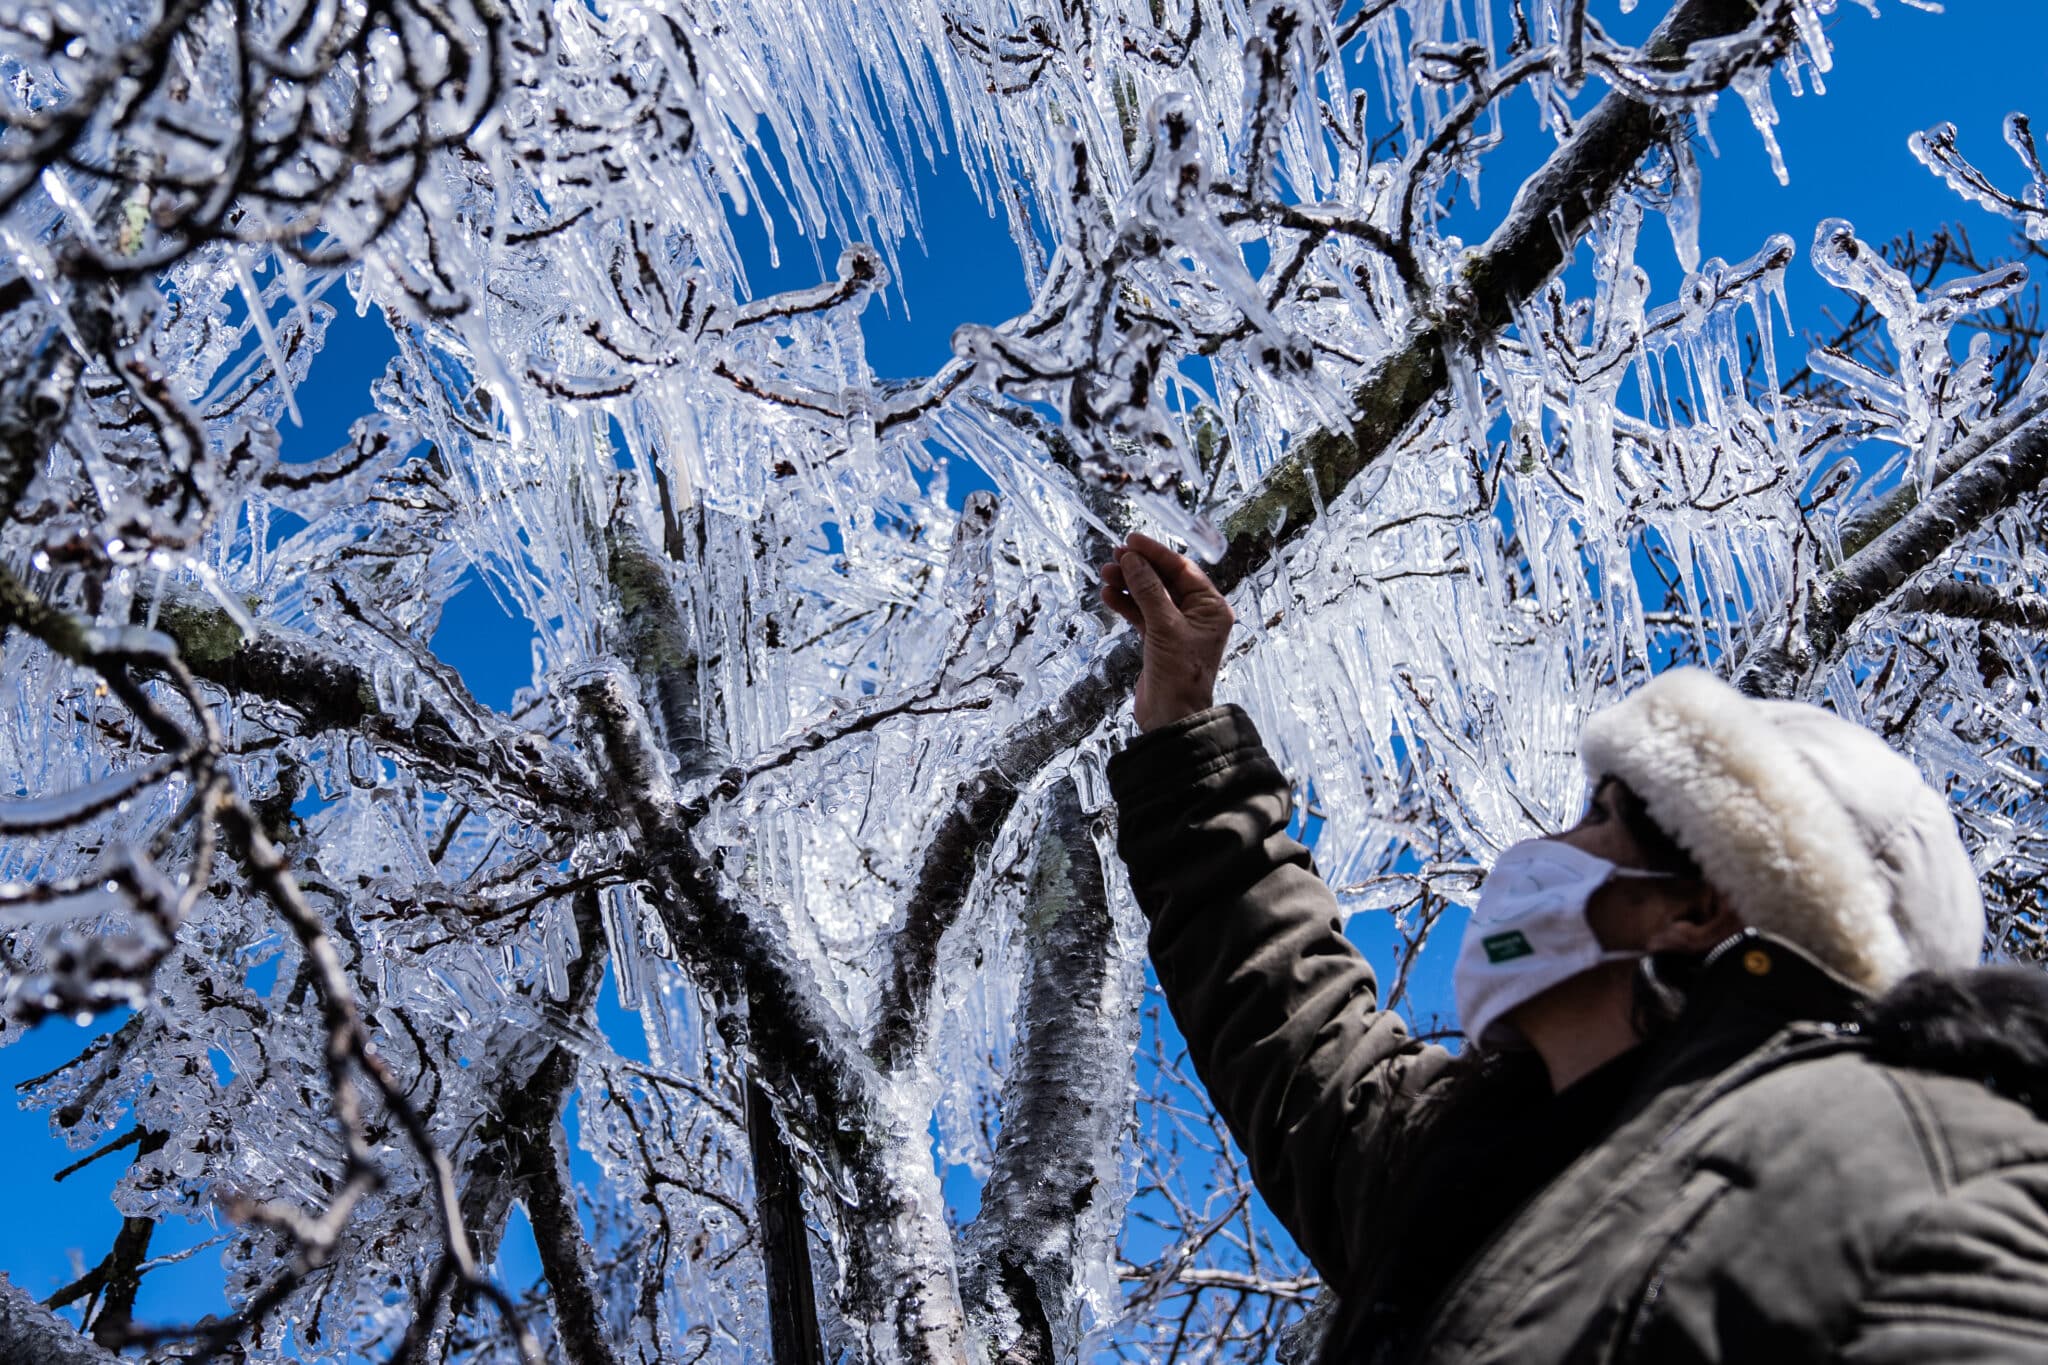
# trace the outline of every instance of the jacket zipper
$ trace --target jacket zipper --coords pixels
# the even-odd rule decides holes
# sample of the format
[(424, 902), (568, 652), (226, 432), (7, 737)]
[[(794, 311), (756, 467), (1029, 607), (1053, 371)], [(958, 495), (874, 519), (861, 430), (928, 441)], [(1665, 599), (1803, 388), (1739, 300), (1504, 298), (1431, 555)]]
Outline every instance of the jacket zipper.
[[(1643, 1155), (1660, 1151), (1678, 1131), (1727, 1095), (1780, 1067), (1842, 1051), (1867, 1046), (1861, 1038), (1832, 1024), (1803, 1022), (1790, 1025), (1777, 1039), (1769, 1042), (1689, 1105), (1642, 1148)], [(1566, 1181), (1596, 1154), (1602, 1144), (1596, 1144), (1551, 1182), (1515, 1209), (1438, 1295), (1425, 1318), (1426, 1326), (1403, 1355), (1409, 1365), (1424, 1359), (1443, 1323), (1443, 1318), (1467, 1285), (1475, 1282), (1530, 1207), (1552, 1189)]]

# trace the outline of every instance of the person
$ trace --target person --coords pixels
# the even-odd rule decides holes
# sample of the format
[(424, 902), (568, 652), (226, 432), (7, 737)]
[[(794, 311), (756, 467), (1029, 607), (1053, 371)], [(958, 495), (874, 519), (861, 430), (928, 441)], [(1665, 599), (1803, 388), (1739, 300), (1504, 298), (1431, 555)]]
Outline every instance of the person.
[(1156, 974), (1196, 1069), (1268, 1203), (1337, 1298), (1318, 1358), (1324, 1362), (2048, 1362), (2048, 990), (2035, 970), (1977, 967), (1985, 917), (1973, 869), (1944, 800), (1874, 734), (1814, 706), (1749, 699), (1702, 669), (1671, 669), (1591, 720), (1581, 742), (1593, 798), (1578, 826), (1504, 851), (1481, 889), (1453, 973), (1466, 1046), (1457, 1053), (1419, 1041), (1376, 1002), (1376, 981), (1290, 825), (1290, 790), (1243, 709), (1213, 703), (1232, 611), (1195, 564), (1137, 534), (1102, 569), (1102, 599), (1143, 635), (1134, 738), (1110, 763), (1120, 853), (1145, 916)]

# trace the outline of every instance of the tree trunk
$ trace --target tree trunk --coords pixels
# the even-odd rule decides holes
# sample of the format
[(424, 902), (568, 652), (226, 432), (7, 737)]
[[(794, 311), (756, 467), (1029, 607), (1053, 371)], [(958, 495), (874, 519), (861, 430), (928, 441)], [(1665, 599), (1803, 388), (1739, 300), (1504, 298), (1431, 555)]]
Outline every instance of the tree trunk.
[(1119, 1144), (1131, 1114), (1132, 1059), (1128, 1022), (1135, 1016), (1114, 980), (1121, 967), (1098, 847), (1071, 781), (1057, 782), (1044, 823), (1024, 911), (1024, 939), (1029, 958), (1018, 1003), (1018, 1035), (1004, 1079), (1000, 1131), (979, 1214), (965, 1236), (963, 1294), (971, 1319), (995, 1360), (1011, 1365), (1046, 1365), (1077, 1357), (1082, 1329), (1076, 1279), (1090, 1264), (1102, 1261), (1118, 1215), (1103, 1206), (1118, 1190)]

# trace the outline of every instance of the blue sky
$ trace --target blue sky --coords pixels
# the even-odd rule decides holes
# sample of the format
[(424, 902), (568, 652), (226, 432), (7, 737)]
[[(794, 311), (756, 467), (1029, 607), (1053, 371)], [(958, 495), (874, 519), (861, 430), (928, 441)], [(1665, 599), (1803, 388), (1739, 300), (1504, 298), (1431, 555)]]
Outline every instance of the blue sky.
[[(1824, 326), (1820, 309), (1838, 301), (1804, 262), (1815, 224), (1824, 217), (1848, 217), (1866, 241), (1961, 220), (1986, 255), (1997, 256), (2011, 226), (1955, 198), (1909, 155), (1907, 136), (1943, 119), (1957, 123), (1965, 149), (2003, 184), (2018, 186), (2021, 173), (2000, 139), (2000, 121), (2011, 108), (2048, 116), (2048, 6), (2005, 0), (1954, 0), (1947, 15), (1933, 15), (1887, 0), (1880, 20), (1847, 2), (1831, 24), (1839, 62), (1823, 98), (1791, 99), (1778, 84), (1779, 135), (1792, 174), (1789, 186), (1778, 185), (1741, 104), (1726, 99), (1710, 126), (1719, 157), (1703, 156), (1702, 255), (1747, 257), (1773, 232), (1787, 232), (1801, 249), (1788, 280), (1796, 325)], [(999, 323), (1028, 304), (1016, 256), (1003, 225), (984, 213), (951, 163), (918, 169), (929, 254), (904, 246), (900, 289), (863, 319), (872, 366), (885, 377), (925, 375), (946, 362), (952, 331), (963, 322)], [(106, 1195), (128, 1159), (118, 1154), (55, 1186), (49, 1176), (76, 1157), (48, 1135), (45, 1116), (0, 1105), (0, 1145), (15, 1173), (14, 1217), (0, 1221), (0, 1267), (40, 1296), (75, 1277), (73, 1253), (89, 1266), (105, 1253), (119, 1224)], [(318, 457), (342, 443), (349, 421), (367, 407), (366, 389), (392, 356), (391, 339), (376, 316), (359, 320), (345, 307), (309, 383), (299, 391), (306, 425), (284, 435), (293, 458)], [(435, 646), (483, 699), (501, 706), (529, 679), (528, 634), (474, 584), (452, 602)], [(760, 291), (810, 284), (838, 257), (839, 242), (819, 243), (816, 258), (785, 217), (780, 224), (781, 266), (771, 269), (758, 221), (741, 228), (753, 278)], [(144, 1317), (188, 1319), (218, 1305), (212, 1252), (147, 1279), (140, 1310)], [(49, 1023), (0, 1053), (0, 1074), (10, 1084), (61, 1064), (97, 1029)], [(1545, 149), (1525, 131), (1501, 149), (1483, 185), (1477, 225), (1497, 219), (1523, 170)], [(1662, 227), (1645, 231), (1643, 262), (1652, 272), (1657, 303), (1671, 299), (1679, 272)], [(1415, 984), (1421, 1006), (1448, 1012), (1447, 962), (1440, 953)], [(1381, 916), (1359, 916), (1353, 934), (1376, 956), (1389, 948)], [(621, 1040), (634, 1030), (606, 989), (605, 1022)], [(165, 1231), (159, 1249), (191, 1244), (196, 1235)], [(1607, 17), (1613, 0), (1596, 0), (1595, 12)], [(1644, 0), (1640, 11), (1661, 10), (1660, 0)], [(1800, 349), (1781, 339), (1780, 358)]]

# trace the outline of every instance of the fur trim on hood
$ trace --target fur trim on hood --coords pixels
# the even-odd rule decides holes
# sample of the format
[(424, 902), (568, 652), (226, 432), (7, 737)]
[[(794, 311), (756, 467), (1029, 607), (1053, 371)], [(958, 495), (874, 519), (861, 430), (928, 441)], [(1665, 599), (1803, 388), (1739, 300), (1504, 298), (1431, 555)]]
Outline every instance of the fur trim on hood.
[(1910, 764), (1869, 731), (1809, 704), (1752, 700), (1701, 668), (1666, 671), (1588, 723), (1580, 750), (1589, 776), (1619, 778), (1643, 799), (1648, 815), (1687, 851), (1747, 925), (1797, 943), (1866, 991), (1881, 992), (1915, 969), (1969, 966), (1977, 960), (1985, 920), (1975, 875), (1944, 801)]

